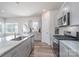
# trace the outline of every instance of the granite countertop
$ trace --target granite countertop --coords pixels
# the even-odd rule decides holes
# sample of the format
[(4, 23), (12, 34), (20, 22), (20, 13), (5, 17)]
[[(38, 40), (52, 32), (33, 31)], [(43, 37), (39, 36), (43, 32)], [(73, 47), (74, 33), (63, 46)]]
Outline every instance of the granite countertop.
[(73, 37), (64, 35), (53, 35), (56, 39), (61, 40), (75, 40), (76, 38), (77, 37)]
[(60, 40), (61, 44), (62, 43), (73, 51), (77, 53), (79, 56), (79, 41), (67, 40)]
[[(19, 41), (11, 41), (12, 38), (13, 40), (13, 36), (11, 36), (7, 37), (6, 41), (2, 42), (0, 40), (0, 56), (1, 56), (7, 52), (8, 51), (12, 49), (16, 46), (23, 42), (25, 40), (34, 35), (32, 34), (30, 34), (23, 39)], [(18, 35), (17, 37), (19, 37)]]

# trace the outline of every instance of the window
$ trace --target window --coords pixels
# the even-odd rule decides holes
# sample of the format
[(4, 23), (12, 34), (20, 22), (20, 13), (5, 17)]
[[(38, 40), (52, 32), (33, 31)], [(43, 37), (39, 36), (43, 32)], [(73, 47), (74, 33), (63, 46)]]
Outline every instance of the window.
[(0, 34), (2, 31), (2, 24), (0, 22)]
[(2, 32), (2, 23), (0, 23), (0, 35)]
[(26, 24), (23, 24), (23, 33), (29, 33), (30, 32), (30, 28), (28, 23), (24, 23)]
[(37, 31), (38, 33), (39, 27), (39, 23), (37, 22), (33, 22), (32, 25), (32, 31)]
[(5, 28), (6, 33), (18, 33), (18, 24), (16, 23), (6, 23), (6, 30)]

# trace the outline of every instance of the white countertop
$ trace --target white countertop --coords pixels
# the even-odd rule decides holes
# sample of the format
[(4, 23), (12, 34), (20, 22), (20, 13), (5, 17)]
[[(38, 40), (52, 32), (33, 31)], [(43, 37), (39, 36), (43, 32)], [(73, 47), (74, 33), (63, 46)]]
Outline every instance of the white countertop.
[(62, 43), (71, 49), (79, 55), (79, 41), (66, 40), (61, 40), (60, 42)]
[[(14, 37), (11, 36), (10, 35), (9, 40), (2, 42), (0, 40), (0, 56), (1, 56), (8, 51), (21, 43), (25, 40), (29, 38), (29, 37), (33, 35), (34, 34), (28, 34), (30, 35), (26, 36), (27, 37), (19, 41), (8, 41), (10, 40)], [(7, 37), (7, 39), (8, 39), (8, 38)]]

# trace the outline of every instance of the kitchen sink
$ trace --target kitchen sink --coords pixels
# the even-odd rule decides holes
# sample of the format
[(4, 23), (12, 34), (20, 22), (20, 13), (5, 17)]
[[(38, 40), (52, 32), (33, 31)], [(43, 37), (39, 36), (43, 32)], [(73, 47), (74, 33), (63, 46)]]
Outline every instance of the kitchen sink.
[(17, 38), (10, 40), (13, 41), (19, 41), (25, 38), (26, 37), (28, 36), (20, 36), (22, 37), (17, 37)]

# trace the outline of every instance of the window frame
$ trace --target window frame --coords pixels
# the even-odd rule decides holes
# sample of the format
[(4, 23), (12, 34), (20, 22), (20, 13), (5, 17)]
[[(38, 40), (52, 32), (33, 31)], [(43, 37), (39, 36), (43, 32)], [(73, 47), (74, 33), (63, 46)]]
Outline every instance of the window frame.
[(3, 32), (3, 25), (0, 21), (1, 29), (0, 34), (4, 33)]
[[(5, 32), (6, 34), (13, 34), (13, 33), (18, 33), (18, 23), (7, 23), (5, 24)], [(12, 27), (8, 27), (9, 25), (15, 25), (16, 27), (15, 27), (15, 31), (14, 32)], [(12, 30), (10, 33), (8, 29)], [(16, 25), (17, 25), (17, 26)], [(13, 31), (13, 32), (12, 31)]]

